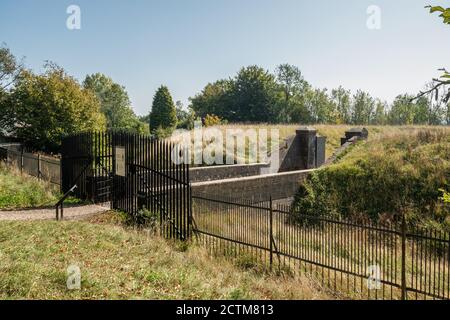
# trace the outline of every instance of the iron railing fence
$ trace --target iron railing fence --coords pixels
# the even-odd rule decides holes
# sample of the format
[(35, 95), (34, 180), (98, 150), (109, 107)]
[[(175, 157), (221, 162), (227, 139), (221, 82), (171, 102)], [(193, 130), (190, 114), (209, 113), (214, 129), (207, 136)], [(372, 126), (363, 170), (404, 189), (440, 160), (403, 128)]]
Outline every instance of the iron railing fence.
[(426, 230), (408, 226), (405, 221), (387, 222), (354, 221), (342, 218), (304, 215), (291, 206), (270, 201), (260, 202), (196, 194), (193, 198), (193, 229), (198, 240), (205, 244), (211, 251), (232, 256), (245, 264), (262, 264), (277, 271), (294, 272), (306, 272), (319, 277), (332, 291), (342, 293), (345, 297), (362, 299), (450, 299), (450, 234), (443, 232)]
[(95, 202), (110, 202), (112, 209), (123, 211), (127, 213), (134, 219), (139, 219), (145, 210), (159, 217), (161, 233), (169, 238), (186, 239), (190, 237), (191, 197), (191, 191), (189, 181), (189, 164), (177, 164), (172, 160), (177, 146), (170, 142), (160, 140), (147, 136), (117, 131), (86, 132), (66, 137), (62, 144), (62, 157), (63, 193), (78, 185), (74, 192), (77, 197), (91, 200)]

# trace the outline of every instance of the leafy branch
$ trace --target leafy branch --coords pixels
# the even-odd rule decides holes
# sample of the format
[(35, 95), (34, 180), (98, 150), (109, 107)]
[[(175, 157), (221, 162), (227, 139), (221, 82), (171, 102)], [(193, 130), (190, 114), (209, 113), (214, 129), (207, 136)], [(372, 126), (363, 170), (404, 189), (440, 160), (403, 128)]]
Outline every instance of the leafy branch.
[[(433, 78), (433, 85), (430, 90), (422, 91), (413, 99), (415, 100), (421, 97), (431, 94), (435, 93), (435, 99), (438, 100), (439, 93), (439, 89), (448, 85), (450, 85), (450, 72), (443, 68), (438, 70), (443, 72), (440, 78)], [(425, 7), (430, 9), (430, 13), (433, 14), (437, 12), (441, 12), (440, 13), (439, 17), (443, 18), (444, 24), (450, 24), (450, 8), (444, 8), (441, 6), (432, 6), (430, 5)], [(443, 102), (446, 103), (450, 100), (450, 89), (448, 89), (443, 99)]]

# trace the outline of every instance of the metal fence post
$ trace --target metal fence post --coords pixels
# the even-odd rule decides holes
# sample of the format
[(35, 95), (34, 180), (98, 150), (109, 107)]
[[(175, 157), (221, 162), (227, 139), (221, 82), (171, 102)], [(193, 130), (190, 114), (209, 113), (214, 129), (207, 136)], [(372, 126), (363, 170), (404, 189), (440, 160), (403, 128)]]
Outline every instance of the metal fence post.
[(406, 277), (406, 225), (405, 214), (403, 213), (402, 215), (401, 232), (402, 249), (401, 250), (402, 257), (401, 264), (401, 298), (402, 300), (406, 300), (407, 296)]
[(273, 262), (273, 208), (272, 197), (270, 197), (270, 233), (269, 237), (270, 245), (270, 270), (272, 270)]

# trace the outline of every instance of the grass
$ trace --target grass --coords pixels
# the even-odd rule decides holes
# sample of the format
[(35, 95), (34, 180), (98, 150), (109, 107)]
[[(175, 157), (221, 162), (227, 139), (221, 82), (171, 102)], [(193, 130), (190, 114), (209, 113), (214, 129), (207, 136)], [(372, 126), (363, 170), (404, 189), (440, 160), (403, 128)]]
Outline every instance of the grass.
[[(270, 235), (272, 231), (275, 246), (281, 255), (279, 261), (275, 253), (275, 268), (281, 267), (284, 273), (299, 274), (306, 274), (317, 279), (344, 298), (357, 299), (377, 298), (400, 299), (401, 291), (397, 288), (383, 283), (380, 290), (369, 290), (366, 283), (369, 273), (369, 266), (378, 266), (382, 280), (400, 285), (402, 270), (401, 237), (396, 233), (401, 228), (391, 224), (376, 224), (330, 219), (316, 219), (302, 215), (273, 212), (273, 228), (271, 232), (268, 211), (254, 208), (245, 210), (235, 205), (212, 206), (204, 200), (196, 200), (193, 205), (195, 222), (198, 229), (209, 234), (216, 235), (224, 239), (232, 239), (242, 244), (247, 244), (268, 249), (263, 250), (241, 245), (218, 238), (204, 236), (202, 240), (216, 255), (223, 254), (232, 258), (238, 252), (236, 259), (240, 263), (248, 266), (257, 265), (262, 269), (269, 265)], [(410, 236), (406, 242), (405, 258), (406, 266), (406, 282), (408, 287), (419, 289), (443, 297), (450, 297), (450, 275), (447, 264), (449, 256), (448, 234), (434, 232), (423, 234), (428, 237), (428, 241), (421, 241), (416, 237)], [(425, 295), (409, 292), (408, 297), (412, 299), (423, 299), (430, 298)], [(410, 230), (410, 234), (421, 235), (421, 230)], [(300, 262), (292, 256), (313, 263)], [(360, 275), (356, 276), (346, 275), (345, 271)], [(334, 268), (345, 272), (334, 272)], [(266, 203), (260, 206), (267, 208)]]
[[(319, 135), (327, 137), (326, 148), (326, 158), (332, 156), (335, 151), (341, 146), (340, 139), (345, 136), (345, 131), (355, 127), (366, 127), (369, 131), (369, 141), (377, 139), (384, 136), (390, 136), (407, 133), (409, 134), (415, 132), (426, 129), (431, 130), (446, 130), (450, 132), (450, 128), (431, 126), (378, 126), (336, 125), (328, 125), (319, 124), (310, 126), (317, 129)], [(213, 126), (223, 132), (225, 138), (225, 129), (236, 129), (238, 128), (243, 130), (252, 129), (267, 129), (270, 143), (270, 129), (278, 129), (280, 142), (285, 140), (291, 136), (295, 135), (295, 131), (305, 125), (279, 124), (267, 124), (263, 123), (251, 124), (230, 124)]]
[[(134, 230), (125, 229), (119, 225), (111, 224), (111, 220), (120, 221), (113, 212), (89, 222), (0, 222), (0, 299), (321, 299), (330, 298), (315, 282), (305, 277), (287, 278), (270, 274), (259, 274), (252, 270), (243, 269), (224, 259), (213, 258), (203, 248), (193, 244), (188, 245), (172, 242)], [(68, 266), (73, 264), (79, 265), (81, 272), (81, 290), (67, 290), (66, 283)]]
[(15, 209), (47, 206), (52, 205), (57, 201), (59, 194), (59, 189), (51, 184), (23, 174), (16, 170), (0, 162), (0, 209)]

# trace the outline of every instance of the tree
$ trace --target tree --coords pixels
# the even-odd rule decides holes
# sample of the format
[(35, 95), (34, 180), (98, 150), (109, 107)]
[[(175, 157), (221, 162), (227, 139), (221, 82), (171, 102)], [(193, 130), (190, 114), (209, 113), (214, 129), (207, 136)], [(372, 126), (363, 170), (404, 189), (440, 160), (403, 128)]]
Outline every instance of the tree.
[(267, 71), (255, 65), (241, 69), (235, 79), (233, 83), (231, 96), (232, 102), (230, 106), (234, 112), (228, 120), (232, 121), (255, 122), (275, 122), (276, 118), (275, 106), (277, 105), (278, 94), (276, 81), (274, 76)]
[(351, 119), (351, 100), (350, 91), (345, 89), (341, 86), (338, 88), (332, 90), (331, 95), (331, 100), (334, 104), (337, 112), (337, 120), (336, 118), (338, 124), (350, 123)]
[(375, 106), (375, 110), (374, 114), (372, 118), (372, 123), (370, 124), (379, 125), (385, 125), (387, 122), (387, 116), (386, 112), (387, 108), (387, 103), (382, 101), (378, 99), (376, 99)]
[(177, 128), (184, 129), (191, 129), (194, 127), (194, 123), (196, 116), (194, 111), (190, 108), (189, 107), (187, 111), (185, 109), (182, 102), (177, 100), (176, 105), (177, 124)]
[(101, 108), (101, 112), (105, 115), (108, 129), (122, 129), (139, 133), (146, 133), (145, 124), (140, 121), (131, 108), (131, 103), (128, 94), (123, 86), (113, 82), (112, 79), (100, 73), (96, 73), (86, 77), (83, 83), (84, 88), (91, 90), (96, 95), (100, 102)]
[(61, 68), (53, 64), (46, 64), (44, 73), (38, 76), (29, 71), (22, 71), (19, 77), (17, 77), (13, 87), (5, 102), (8, 119), (6, 126), (8, 131), (32, 148), (50, 152), (58, 152), (63, 137), (68, 134), (88, 130), (102, 130), (105, 126), (105, 118), (100, 111), (99, 101), (91, 91), (84, 88)]
[(0, 48), (0, 135), (5, 133), (6, 122), (8, 121), (5, 100), (12, 85), (19, 75), (22, 69), (22, 65), (5, 45), (4, 43)]
[(352, 123), (358, 125), (366, 124), (370, 123), (375, 107), (375, 103), (373, 99), (370, 94), (359, 89), (353, 97), (353, 102), (351, 120)]
[(0, 48), (0, 92), (4, 92), (12, 85), (19, 75), (21, 70), (23, 69), (22, 63), (16, 60), (16, 58), (6, 46), (4, 43)]
[[(443, 68), (438, 71), (442, 71), (443, 73), (439, 79), (433, 79), (433, 86), (428, 90), (420, 92), (416, 98), (422, 97), (430, 94), (437, 93), (440, 88), (445, 86), (450, 85), (450, 72)], [(426, 8), (429, 8), (431, 14), (438, 12), (440, 17), (443, 19), (443, 24), (450, 24), (450, 8), (445, 8), (441, 6), (426, 6)], [(447, 104), (450, 100), (450, 89), (447, 89), (443, 100)]]
[(233, 109), (232, 92), (234, 81), (230, 79), (231, 80), (221, 80), (207, 84), (201, 93), (190, 99), (190, 107), (196, 115), (202, 118), (205, 118), (207, 114), (214, 114), (223, 118), (229, 119), (235, 117), (236, 110)]
[(171, 96), (169, 90), (166, 86), (159, 87), (154, 96), (150, 116), (150, 129), (154, 132), (160, 128), (166, 130), (166, 129), (171, 130), (175, 128), (177, 123), (176, 109)]
[(285, 64), (280, 64), (275, 71), (276, 79), (285, 98), (279, 102), (279, 106), (276, 108), (278, 112), (277, 118), (279, 122), (291, 122), (290, 110), (299, 110), (303, 109), (298, 103), (303, 100), (301, 96), (303, 96), (308, 85), (309, 84), (305, 81), (299, 68), (293, 65)]
[(412, 100), (411, 96), (407, 94), (403, 94), (405, 95), (400, 95), (396, 97), (389, 113), (389, 123), (392, 125), (410, 125), (414, 124), (415, 110), (415, 104)]

